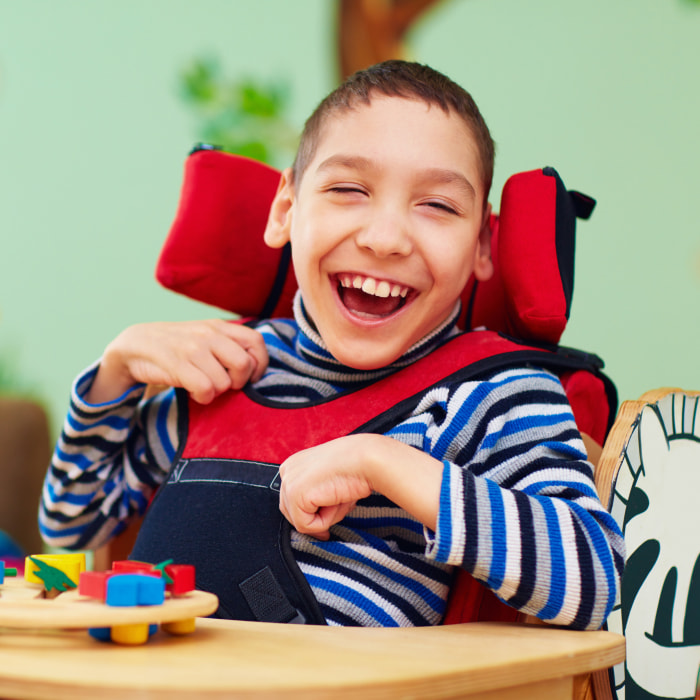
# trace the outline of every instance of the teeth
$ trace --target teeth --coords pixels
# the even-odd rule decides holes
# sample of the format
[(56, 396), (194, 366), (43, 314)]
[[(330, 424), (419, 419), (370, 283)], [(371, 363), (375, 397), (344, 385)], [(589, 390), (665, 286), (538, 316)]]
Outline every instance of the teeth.
[(379, 281), (374, 278), (355, 275), (344, 274), (339, 276), (340, 283), (343, 287), (350, 288), (361, 289), (364, 293), (384, 298), (391, 296), (405, 298), (409, 292), (409, 288), (398, 284), (393, 284), (383, 280)]
[(367, 294), (374, 295), (376, 290), (376, 285), (377, 287), (376, 281), (372, 278), (366, 278), (362, 285), (362, 291)]
[(377, 285), (375, 294), (379, 297), (385, 298), (389, 297), (391, 290), (391, 286), (387, 281), (382, 281)]

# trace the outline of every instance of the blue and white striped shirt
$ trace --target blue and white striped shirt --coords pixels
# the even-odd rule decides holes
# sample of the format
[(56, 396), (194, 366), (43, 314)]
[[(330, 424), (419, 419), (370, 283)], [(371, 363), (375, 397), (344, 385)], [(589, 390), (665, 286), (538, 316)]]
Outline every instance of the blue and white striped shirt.
[[(403, 626), (438, 624), (443, 618), (454, 565), (465, 569), (513, 607), (553, 623), (582, 629), (599, 627), (610, 612), (617, 593), (624, 557), (624, 546), (619, 529), (596, 497), (591, 466), (558, 378), (540, 369), (514, 368), (486, 378), (430, 389), (410, 416), (385, 434), (428, 453), (444, 463), (437, 528), (434, 533), (379, 493), (361, 501), (345, 519), (333, 527), (329, 542), (294, 532), (291, 547), (330, 625)], [(177, 427), (178, 407), (171, 389), (144, 400), (144, 386), (136, 387), (114, 402), (93, 407), (83, 400), (96, 371), (96, 364), (76, 379), (66, 421), (46, 477), (40, 512), (40, 531), (50, 545), (76, 549), (97, 547), (123, 528), (132, 515), (143, 512), (153, 492), (164, 479), (178, 446)], [(367, 372), (341, 366), (328, 352), (296, 299), (294, 320), (268, 320), (257, 327), (265, 339), (270, 358), (269, 367), (255, 388), (266, 397), (292, 402), (312, 400), (360, 387), (425, 355), (454, 334), (457, 313), (389, 368)]]

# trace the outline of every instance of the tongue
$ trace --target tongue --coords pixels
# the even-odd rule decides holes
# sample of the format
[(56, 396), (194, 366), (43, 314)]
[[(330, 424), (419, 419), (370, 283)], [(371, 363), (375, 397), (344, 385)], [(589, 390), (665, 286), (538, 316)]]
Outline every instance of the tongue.
[(341, 291), (341, 297), (346, 307), (351, 311), (357, 313), (379, 316), (387, 316), (397, 311), (401, 304), (402, 298), (389, 296), (387, 297), (380, 297), (368, 294), (359, 289), (349, 288), (343, 288)]

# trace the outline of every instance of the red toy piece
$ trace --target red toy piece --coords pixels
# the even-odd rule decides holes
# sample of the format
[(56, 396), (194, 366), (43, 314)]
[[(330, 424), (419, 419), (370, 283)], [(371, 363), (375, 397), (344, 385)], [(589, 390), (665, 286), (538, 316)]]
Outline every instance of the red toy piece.
[(112, 571), (86, 571), (81, 573), (79, 581), (78, 591), (80, 595), (97, 599), (104, 602), (106, 598), (106, 589), (107, 579), (112, 575)]
[(108, 580), (117, 575), (138, 575), (165, 579), (165, 590), (173, 596), (181, 596), (195, 590), (195, 566), (183, 564), (174, 564), (167, 562), (156, 565), (145, 562), (127, 560), (113, 561), (111, 571), (87, 571), (80, 574), (78, 590), (79, 594), (106, 602), (109, 587)]
[(134, 561), (130, 560), (121, 560), (112, 562), (112, 573), (138, 573), (156, 576), (161, 576), (160, 570), (155, 567), (154, 565), (147, 562)]
[(195, 589), (195, 568), (193, 565), (179, 564), (172, 564), (165, 567), (166, 574), (172, 579), (172, 583), (167, 584), (166, 590), (174, 596), (183, 595)]

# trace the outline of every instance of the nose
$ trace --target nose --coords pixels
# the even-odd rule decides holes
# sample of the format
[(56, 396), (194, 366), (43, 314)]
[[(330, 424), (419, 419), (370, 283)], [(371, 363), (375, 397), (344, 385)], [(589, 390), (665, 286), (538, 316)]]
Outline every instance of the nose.
[(359, 247), (372, 251), (377, 257), (382, 258), (394, 256), (408, 256), (413, 250), (413, 240), (408, 222), (404, 220), (402, 216), (396, 212), (386, 211), (387, 212), (376, 213), (371, 219), (356, 235), (356, 242)]

